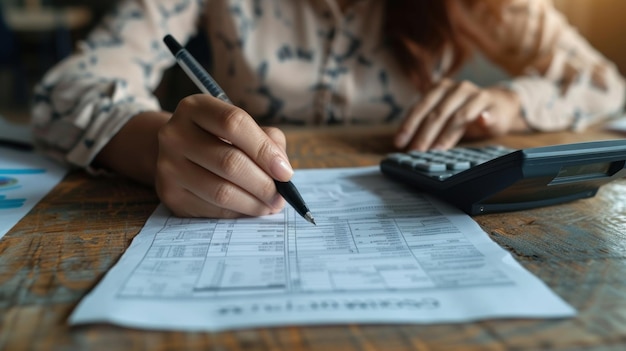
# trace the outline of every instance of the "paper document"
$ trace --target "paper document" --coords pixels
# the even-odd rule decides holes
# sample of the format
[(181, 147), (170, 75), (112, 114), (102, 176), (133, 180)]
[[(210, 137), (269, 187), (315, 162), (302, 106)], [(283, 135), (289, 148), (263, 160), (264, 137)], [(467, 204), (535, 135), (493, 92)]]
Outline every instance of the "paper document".
[(385, 178), (377, 167), (341, 169), (298, 170), (293, 180), (315, 216), (317, 226), (310, 224), (288, 207), (279, 214), (264, 217), (232, 220), (174, 218), (165, 207), (159, 206), (119, 261), (92, 292), (83, 299), (70, 318), (70, 323), (108, 322), (136, 328), (214, 331), (265, 326), (352, 323), (426, 323), (459, 322), (502, 317), (544, 318), (573, 316), (575, 311), (514, 260), (510, 254), (492, 241), (470, 217), (456, 209), (417, 192), (413, 192)]
[(32, 151), (20, 151), (9, 148), (0, 147), (0, 239), (22, 218), (31, 210), (33, 206), (55, 186), (56, 186), (66, 173), (64, 168), (43, 156)]

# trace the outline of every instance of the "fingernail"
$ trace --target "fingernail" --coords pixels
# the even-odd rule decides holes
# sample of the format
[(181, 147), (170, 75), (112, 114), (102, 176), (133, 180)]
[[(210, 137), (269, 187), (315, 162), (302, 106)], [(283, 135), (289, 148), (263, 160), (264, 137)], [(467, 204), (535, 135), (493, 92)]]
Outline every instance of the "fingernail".
[(289, 163), (280, 157), (276, 157), (273, 161), (271, 165), (270, 170), (274, 179), (281, 181), (288, 181), (292, 177), (294, 172)]

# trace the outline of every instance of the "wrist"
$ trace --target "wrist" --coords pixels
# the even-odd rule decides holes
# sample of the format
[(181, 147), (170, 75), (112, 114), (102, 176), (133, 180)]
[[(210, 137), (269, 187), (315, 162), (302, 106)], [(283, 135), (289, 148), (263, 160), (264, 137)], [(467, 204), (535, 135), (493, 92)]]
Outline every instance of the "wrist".
[(169, 120), (171, 114), (159, 111), (146, 111), (138, 114), (131, 118), (106, 145), (95, 158), (94, 165), (98, 167), (107, 169), (113, 172), (147, 184), (153, 184), (156, 167), (156, 163), (158, 152), (158, 141), (157, 137), (159, 129)]

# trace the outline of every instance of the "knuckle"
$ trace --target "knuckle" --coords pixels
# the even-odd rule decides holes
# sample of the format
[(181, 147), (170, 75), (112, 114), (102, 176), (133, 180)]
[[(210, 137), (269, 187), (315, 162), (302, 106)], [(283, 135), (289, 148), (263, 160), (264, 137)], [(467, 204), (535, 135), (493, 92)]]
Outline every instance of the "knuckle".
[(180, 100), (178, 104), (177, 103), (176, 112), (178, 113), (187, 114), (196, 109), (200, 102), (201, 97), (198, 93), (193, 95), (187, 96)]
[(231, 184), (226, 182), (222, 182), (215, 187), (213, 194), (213, 198), (216, 204), (221, 208), (227, 207), (227, 206), (232, 200), (234, 196), (235, 191), (235, 187)]
[(270, 140), (264, 140), (266, 141), (262, 141), (258, 148), (257, 155), (257, 159), (263, 159), (268, 156), (274, 154), (273, 149), (273, 145), (268, 141)]
[(242, 128), (247, 120), (248, 116), (244, 111), (235, 107), (225, 109), (218, 119), (221, 129), (225, 131), (229, 135), (233, 135), (239, 131), (243, 130)]
[(222, 153), (219, 159), (219, 163), (218, 167), (224, 172), (226, 177), (232, 177), (236, 175), (240, 174), (246, 161), (246, 157), (244, 153), (238, 149), (233, 147), (227, 147)]

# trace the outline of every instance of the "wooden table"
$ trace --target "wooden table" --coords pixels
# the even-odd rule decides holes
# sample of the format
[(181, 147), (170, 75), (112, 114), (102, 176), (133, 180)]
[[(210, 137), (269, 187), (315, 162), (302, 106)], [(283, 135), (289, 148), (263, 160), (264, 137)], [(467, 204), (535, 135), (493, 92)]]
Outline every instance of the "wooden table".
[[(55, 188), (0, 241), (0, 350), (365, 350), (536, 350), (541, 349), (574, 350), (593, 348), (616, 350), (626, 346), (626, 178), (604, 186), (594, 198), (548, 208), (511, 213), (477, 216), (476, 220), (493, 239), (579, 311), (576, 318), (556, 320), (490, 320), (473, 323), (428, 325), (349, 325), (267, 328), (217, 333), (158, 332), (127, 329), (109, 325), (69, 327), (66, 321), (73, 308), (115, 263), (159, 202), (152, 190), (122, 179), (92, 178), (81, 172), (73, 172)], [(377, 165), (384, 153), (392, 151), (390, 130), (368, 128), (347, 130), (339, 128), (318, 131), (288, 130), (289, 155), (295, 168)], [(563, 133), (504, 137), (493, 141), (514, 147), (521, 147), (620, 137), (602, 132), (590, 132), (583, 134)]]

